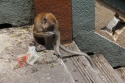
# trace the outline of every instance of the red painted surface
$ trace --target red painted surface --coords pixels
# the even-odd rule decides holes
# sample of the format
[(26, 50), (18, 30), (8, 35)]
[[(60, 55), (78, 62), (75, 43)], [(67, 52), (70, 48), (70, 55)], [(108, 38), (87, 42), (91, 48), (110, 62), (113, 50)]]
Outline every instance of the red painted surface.
[(71, 21), (71, 5), (70, 0), (34, 0), (35, 13), (36, 15), (41, 12), (48, 12), (53, 13), (56, 17), (59, 23), (59, 28), (61, 35), (61, 43), (64, 43), (62, 44), (66, 43), (70, 43), (72, 40), (72, 36)]

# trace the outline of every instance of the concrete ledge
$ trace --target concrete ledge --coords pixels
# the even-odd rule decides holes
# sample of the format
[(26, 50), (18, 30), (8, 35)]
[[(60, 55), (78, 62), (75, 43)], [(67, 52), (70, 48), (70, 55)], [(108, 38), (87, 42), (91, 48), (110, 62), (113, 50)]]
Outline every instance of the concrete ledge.
[(112, 66), (112, 67), (121, 66), (125, 66), (125, 49), (123, 47), (119, 46), (116, 44), (102, 37), (96, 33), (92, 32), (83, 32), (78, 34), (81, 34), (79, 35), (75, 35), (78, 36), (74, 39), (76, 43), (82, 51), (87, 52), (93, 52), (97, 54), (100, 53), (98, 54), (103, 54), (104, 56), (109, 62)]
[(2, 39), (0, 42), (1, 49), (0, 50), (0, 83), (36, 83), (75, 83), (74, 80), (70, 74), (67, 68), (61, 59), (58, 58), (54, 55), (53, 54), (54, 51), (52, 50), (48, 51), (40, 52), (37, 54), (41, 55), (37, 62), (32, 66), (30, 65), (26, 65), (20, 68), (16, 65), (18, 64), (17, 60), (16, 60), (19, 55), (24, 55), (27, 53), (29, 44), (32, 40), (31, 28), (28, 28), (31, 26), (26, 26), (28, 27), (21, 27), (16, 28), (4, 29), (0, 30), (0, 38)]

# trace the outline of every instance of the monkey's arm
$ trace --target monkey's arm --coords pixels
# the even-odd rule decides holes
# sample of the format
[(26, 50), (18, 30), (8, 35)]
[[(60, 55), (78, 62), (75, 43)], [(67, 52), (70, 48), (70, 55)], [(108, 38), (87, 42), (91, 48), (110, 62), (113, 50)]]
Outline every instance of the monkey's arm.
[(47, 37), (54, 36), (56, 34), (53, 32), (38, 32), (34, 31), (34, 36), (41, 37)]
[(61, 59), (62, 57), (62, 56), (60, 52), (59, 51), (60, 39), (60, 32), (58, 30), (56, 33), (56, 39), (54, 47), (55, 53), (54, 54), (60, 57)]

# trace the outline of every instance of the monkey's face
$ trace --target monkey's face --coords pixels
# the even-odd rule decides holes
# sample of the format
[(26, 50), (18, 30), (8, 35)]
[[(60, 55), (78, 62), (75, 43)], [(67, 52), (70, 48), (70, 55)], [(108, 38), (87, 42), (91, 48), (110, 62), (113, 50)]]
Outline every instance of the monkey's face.
[(48, 18), (43, 18), (42, 22), (40, 23), (42, 24), (41, 29), (46, 32), (47, 31), (53, 31), (54, 29), (55, 24), (50, 20), (46, 19)]

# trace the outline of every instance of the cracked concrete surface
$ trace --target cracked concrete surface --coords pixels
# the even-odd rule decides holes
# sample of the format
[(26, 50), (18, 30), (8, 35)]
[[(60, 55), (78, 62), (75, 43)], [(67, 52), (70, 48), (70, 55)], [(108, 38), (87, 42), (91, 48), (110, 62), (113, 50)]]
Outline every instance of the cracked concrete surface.
[(16, 60), (19, 55), (24, 55), (27, 53), (29, 44), (33, 38), (32, 39), (31, 28), (30, 26), (26, 26), (24, 27), (13, 28), (5, 29), (1, 29), (0, 32), (0, 68), (0, 83), (36, 83), (74, 83), (74, 81), (72, 78), (72, 77), (68, 71), (63, 63), (63, 61), (55, 56), (54, 54), (53, 56), (53, 50), (41, 52), (37, 53), (41, 56), (36, 63), (32, 66), (27, 64), (23, 67), (18, 67), (18, 65), (17, 60)]

